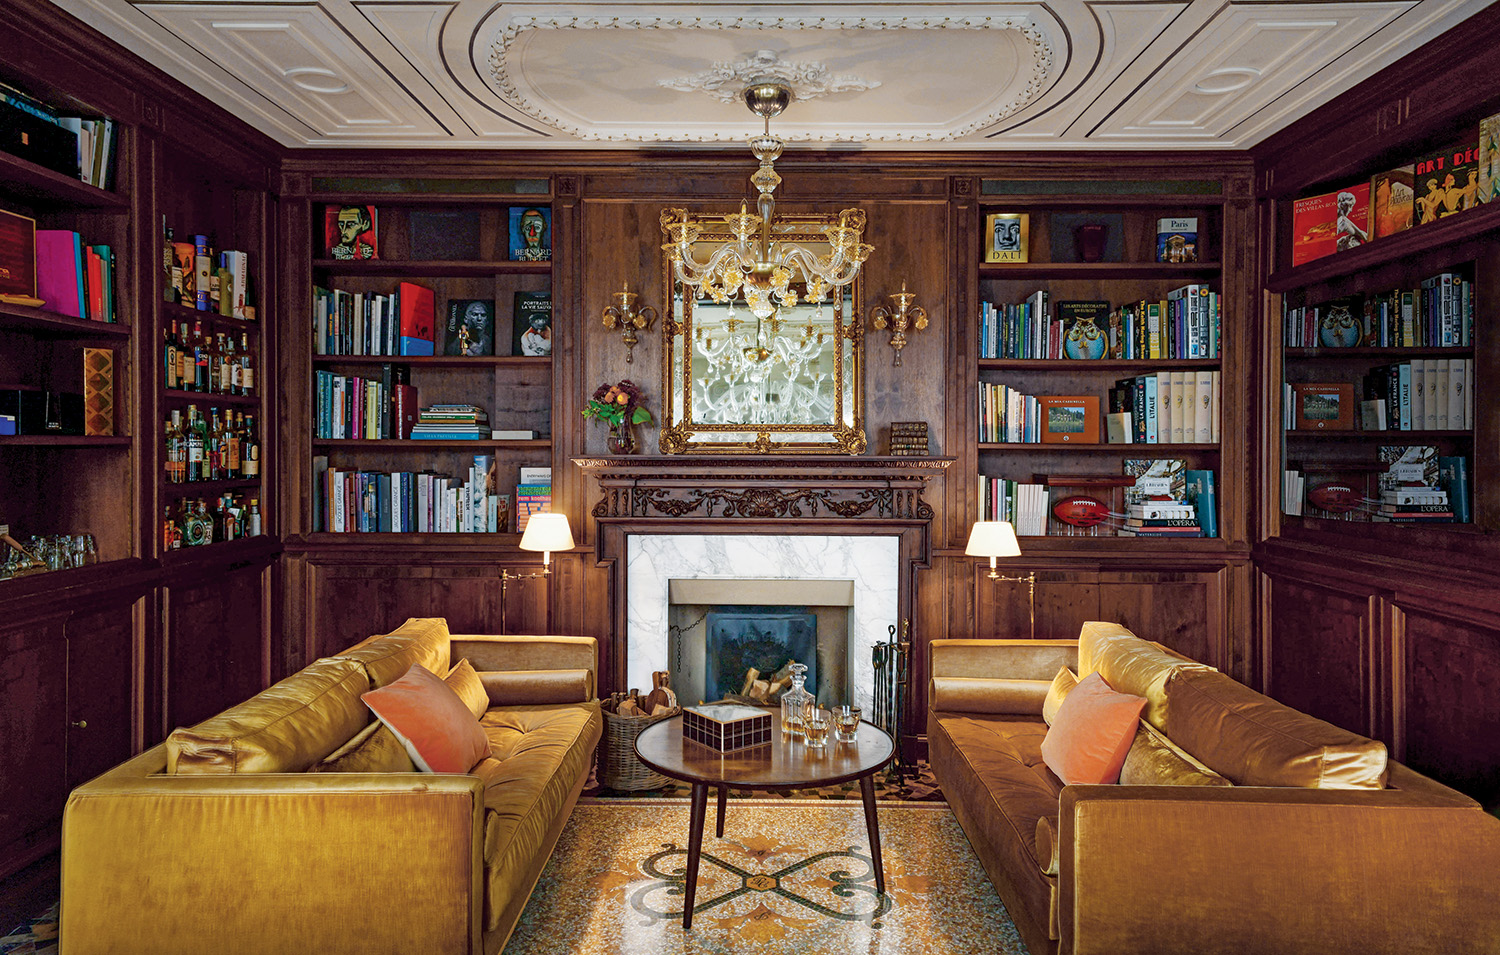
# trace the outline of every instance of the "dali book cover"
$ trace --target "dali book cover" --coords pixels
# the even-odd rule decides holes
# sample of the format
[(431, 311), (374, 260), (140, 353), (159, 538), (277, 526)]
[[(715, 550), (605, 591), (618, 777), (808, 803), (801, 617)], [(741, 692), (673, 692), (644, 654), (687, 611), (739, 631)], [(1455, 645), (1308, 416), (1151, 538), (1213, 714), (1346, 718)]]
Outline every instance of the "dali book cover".
[(549, 207), (510, 207), (509, 212), (509, 260), (514, 261), (550, 261), (552, 257), (551, 246), (551, 211)]
[(338, 260), (378, 260), (378, 211), (375, 205), (330, 205), (324, 208), (325, 250), (327, 258)]
[(455, 299), (449, 301), (445, 335), (444, 354), (452, 356), (488, 356), (495, 354), (495, 310), (493, 300)]

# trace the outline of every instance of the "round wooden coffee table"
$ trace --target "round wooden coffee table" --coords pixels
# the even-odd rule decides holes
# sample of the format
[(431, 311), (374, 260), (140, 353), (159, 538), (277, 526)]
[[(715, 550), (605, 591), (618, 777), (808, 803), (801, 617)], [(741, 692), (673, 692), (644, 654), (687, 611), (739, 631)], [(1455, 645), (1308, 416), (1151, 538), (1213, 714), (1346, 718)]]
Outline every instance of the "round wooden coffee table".
[(640, 733), (635, 742), (635, 752), (643, 764), (657, 773), (692, 785), (690, 828), (683, 915), (684, 931), (691, 928), (709, 787), (718, 789), (717, 837), (723, 838), (728, 789), (779, 791), (831, 785), (858, 778), (860, 784), (877, 890), (884, 893), (884, 879), (872, 775), (892, 760), (895, 745), (889, 735), (870, 723), (862, 722), (855, 742), (839, 742), (831, 738), (824, 748), (809, 747), (798, 738), (784, 737), (779, 728), (779, 712), (773, 710), (772, 741), (767, 745), (724, 754), (683, 737), (683, 718), (679, 716), (653, 724)]

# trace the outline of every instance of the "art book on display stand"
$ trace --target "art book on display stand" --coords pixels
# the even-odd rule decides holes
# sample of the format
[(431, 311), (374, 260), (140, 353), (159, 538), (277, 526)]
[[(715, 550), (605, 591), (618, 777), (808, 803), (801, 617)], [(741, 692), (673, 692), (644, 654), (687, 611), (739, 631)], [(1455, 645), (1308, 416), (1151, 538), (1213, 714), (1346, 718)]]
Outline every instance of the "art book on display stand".
[(485, 299), (454, 299), (449, 301), (445, 333), (444, 354), (452, 356), (488, 356), (495, 353), (494, 330), (495, 326), (494, 301)]
[(551, 293), (519, 291), (514, 294), (514, 308), (512, 332), (512, 354), (519, 356), (539, 357), (552, 355), (552, 324)]
[(510, 207), (509, 212), (509, 260), (514, 261), (550, 261), (552, 257), (551, 242), (551, 208), (544, 206), (529, 207)]
[(338, 260), (371, 260), (379, 258), (378, 235), (378, 209), (373, 205), (327, 205), (325, 209), (324, 225), (325, 237), (324, 247), (326, 257)]

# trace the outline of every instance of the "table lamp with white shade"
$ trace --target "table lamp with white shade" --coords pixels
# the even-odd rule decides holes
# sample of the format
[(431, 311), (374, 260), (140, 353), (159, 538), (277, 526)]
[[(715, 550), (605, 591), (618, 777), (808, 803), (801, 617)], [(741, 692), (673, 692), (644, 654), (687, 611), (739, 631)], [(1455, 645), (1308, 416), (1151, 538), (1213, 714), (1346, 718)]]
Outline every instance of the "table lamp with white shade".
[(996, 581), (1023, 582), (1029, 584), (1029, 602), (1031, 637), (1035, 639), (1035, 589), (1036, 577), (1034, 572), (1018, 576), (1007, 576), (997, 573), (997, 558), (1021, 556), (1021, 552), (1013, 524), (1005, 521), (975, 521), (972, 527), (965, 551), (967, 556), (989, 557), (989, 579)]

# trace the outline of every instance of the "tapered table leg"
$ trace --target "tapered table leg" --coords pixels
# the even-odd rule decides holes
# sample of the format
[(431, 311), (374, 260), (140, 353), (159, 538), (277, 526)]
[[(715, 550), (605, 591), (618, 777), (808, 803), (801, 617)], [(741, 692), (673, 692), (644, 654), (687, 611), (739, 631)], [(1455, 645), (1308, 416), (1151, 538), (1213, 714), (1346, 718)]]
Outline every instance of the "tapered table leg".
[(727, 786), (719, 786), (717, 796), (717, 815), (716, 836), (721, 839), (724, 837), (724, 833), (727, 797)]
[(875, 873), (877, 891), (884, 894), (885, 888), (882, 857), (875, 800), (873, 778), (870, 773), (860, 778), (861, 789), (873, 865)]
[[(701, 852), (703, 832), (706, 821), (706, 803), (708, 787), (706, 783), (696, 782), (692, 784), (690, 819), (690, 829), (684, 900), (683, 927), (686, 932), (691, 928)], [(873, 800), (868, 805), (873, 807)]]

